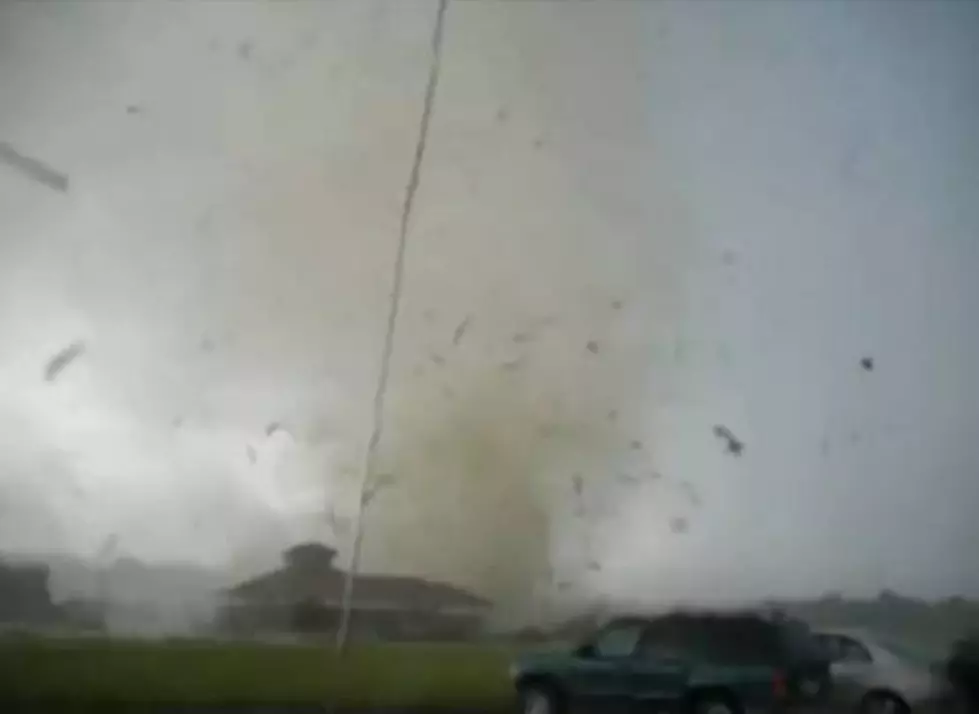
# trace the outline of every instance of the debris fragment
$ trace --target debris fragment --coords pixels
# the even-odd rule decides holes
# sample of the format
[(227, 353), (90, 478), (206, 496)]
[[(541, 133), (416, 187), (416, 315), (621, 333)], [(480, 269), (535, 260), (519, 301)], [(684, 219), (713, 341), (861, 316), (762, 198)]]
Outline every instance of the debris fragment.
[(21, 173), (28, 178), (49, 188), (63, 193), (68, 191), (69, 180), (67, 176), (39, 160), (21, 153), (7, 142), (0, 142), (0, 162)]
[(875, 365), (873, 358), (868, 356), (861, 359), (860, 362), (861, 367), (866, 371), (873, 371)]
[(257, 457), (256, 451), (253, 446), (247, 444), (246, 448), (246, 452), (249, 462), (254, 465), (256, 463)]
[(140, 114), (142, 112), (142, 108), (138, 105), (128, 105), (126, 108), (126, 113), (132, 115)]
[(267, 437), (270, 437), (278, 431), (282, 429), (281, 423), (277, 421), (273, 421), (268, 424), (265, 429), (265, 433)]
[(453, 345), (458, 346), (470, 324), (470, 316), (467, 316), (455, 329), (453, 337)]
[(66, 367), (84, 352), (85, 346), (83, 342), (77, 341), (64, 348), (48, 361), (45, 371), (45, 380), (52, 383)]
[(576, 496), (581, 496), (583, 491), (583, 476), (579, 473), (575, 473), (572, 477), (573, 490)]
[(504, 362), (499, 366), (503, 371), (512, 372), (518, 371), (522, 363), (522, 359), (520, 358)]
[(348, 533), (350, 528), (350, 523), (349, 519), (337, 515), (333, 507), (331, 507), (326, 516), (327, 524), (333, 533), (338, 536), (344, 535)]
[(713, 429), (714, 435), (726, 442), (726, 452), (736, 456), (741, 456), (744, 449), (744, 443), (739, 440), (728, 428), (722, 425), (715, 425)]
[(433, 363), (439, 366), (444, 366), (446, 362), (445, 358), (438, 354), (434, 352), (430, 354), (430, 358)]
[(600, 349), (599, 342), (592, 340), (587, 342), (586, 346), (587, 350), (593, 354), (598, 354)]
[(588, 571), (597, 572), (601, 570), (601, 565), (596, 561), (592, 560), (588, 562), (587, 567)]
[(364, 507), (370, 504), (380, 491), (390, 486), (394, 483), (394, 479), (393, 474), (379, 474), (373, 481), (364, 491), (361, 498), (361, 502)]
[(622, 309), (623, 305), (623, 301), (621, 300), (616, 299), (611, 302), (611, 306), (613, 310), (618, 310)]
[(670, 530), (676, 534), (685, 534), (689, 529), (689, 524), (687, 519), (683, 517), (675, 517), (670, 520)]
[(680, 490), (686, 495), (691, 505), (698, 507), (703, 504), (699, 493), (693, 485), (686, 481), (680, 481), (679, 486)]
[(632, 450), (641, 450), (643, 447), (643, 443), (639, 440), (634, 440), (629, 443)]

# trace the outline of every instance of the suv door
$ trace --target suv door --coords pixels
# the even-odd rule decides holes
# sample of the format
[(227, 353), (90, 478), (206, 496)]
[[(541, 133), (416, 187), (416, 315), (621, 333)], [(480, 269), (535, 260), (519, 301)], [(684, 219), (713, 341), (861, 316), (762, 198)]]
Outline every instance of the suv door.
[(579, 650), (575, 662), (574, 670), (567, 683), (572, 696), (588, 703), (601, 705), (603, 712), (616, 705), (628, 704), (631, 700), (630, 681), (631, 666), (635, 650), (644, 629), (644, 622), (630, 620), (626, 621), (614, 621), (599, 631), (589, 644)]
[(789, 674), (789, 693), (792, 698), (804, 703), (814, 703), (823, 702), (832, 692), (832, 680), (830, 668), (830, 658), (824, 644), (821, 645), (818, 639), (805, 623), (795, 620), (785, 620), (779, 624), (785, 659)]
[(666, 708), (682, 699), (686, 691), (690, 671), (691, 635), (685, 622), (667, 617), (651, 621), (644, 631), (632, 659), (628, 680), (633, 700), (642, 705), (642, 711), (656, 711), (661, 708)]
[(834, 685), (832, 695), (833, 703), (843, 706), (857, 704), (873, 681), (873, 659), (868, 649), (854, 638), (840, 634), (820, 634), (817, 638), (830, 660)]

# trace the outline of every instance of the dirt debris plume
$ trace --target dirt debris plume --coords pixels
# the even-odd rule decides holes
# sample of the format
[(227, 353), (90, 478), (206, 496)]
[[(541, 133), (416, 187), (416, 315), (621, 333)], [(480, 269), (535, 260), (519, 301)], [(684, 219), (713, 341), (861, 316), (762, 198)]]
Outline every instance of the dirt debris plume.
[[(555, 362), (536, 351), (548, 346), (526, 344), (512, 360), (501, 363), (485, 357), (487, 350), (472, 351), (482, 357), (449, 357), (443, 371), (418, 379), (396, 378), (379, 469), (393, 474), (391, 487), (378, 497), (366, 515), (365, 568), (425, 574), (483, 593), (509, 612), (525, 611), (541, 592), (557, 591), (556, 583), (589, 572), (587, 552), (578, 557), (577, 575), (554, 565), (557, 541), (582, 541), (581, 533), (595, 525), (575, 507), (585, 490), (600, 495), (621, 488), (614, 475), (652, 457), (634, 449), (628, 431), (634, 431), (641, 416), (641, 391), (635, 387), (644, 379), (645, 363), (638, 350), (608, 348), (597, 363), (591, 354)], [(453, 399), (443, 397), (445, 385), (452, 384)], [(415, 359), (402, 356), (406, 374)], [(511, 331), (499, 341), (513, 344)], [(610, 409), (622, 417), (610, 422)]]

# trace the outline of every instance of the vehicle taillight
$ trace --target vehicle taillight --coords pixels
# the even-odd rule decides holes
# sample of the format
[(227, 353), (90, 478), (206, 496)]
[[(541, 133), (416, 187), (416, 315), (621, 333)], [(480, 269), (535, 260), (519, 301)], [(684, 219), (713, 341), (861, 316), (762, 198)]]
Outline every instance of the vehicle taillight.
[(780, 671), (776, 671), (773, 676), (772, 685), (772, 689), (774, 697), (780, 699), (785, 698), (788, 694), (788, 682), (785, 673)]

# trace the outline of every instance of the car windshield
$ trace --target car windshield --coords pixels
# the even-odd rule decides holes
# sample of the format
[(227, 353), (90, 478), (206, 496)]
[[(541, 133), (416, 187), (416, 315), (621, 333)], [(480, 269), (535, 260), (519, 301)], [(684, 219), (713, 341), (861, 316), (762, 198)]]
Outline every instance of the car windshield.
[(938, 648), (916, 645), (891, 639), (884, 640), (878, 639), (875, 643), (880, 647), (902, 661), (918, 666), (929, 667), (942, 659), (942, 650)]

